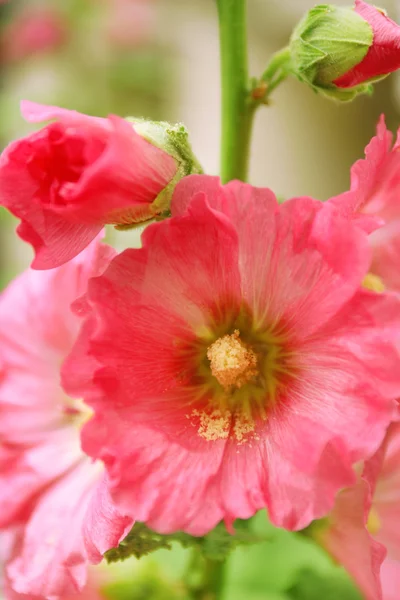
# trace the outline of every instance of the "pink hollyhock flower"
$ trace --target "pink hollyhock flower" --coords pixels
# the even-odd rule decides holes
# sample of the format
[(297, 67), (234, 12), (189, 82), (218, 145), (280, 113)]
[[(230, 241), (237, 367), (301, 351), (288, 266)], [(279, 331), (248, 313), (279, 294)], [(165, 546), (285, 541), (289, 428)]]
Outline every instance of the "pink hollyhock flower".
[(399, 393), (399, 357), (380, 330), (399, 318), (398, 298), (376, 294), (360, 287), (370, 263), (367, 236), (349, 220), (338, 217), (333, 207), (307, 198), (295, 199), (279, 206), (272, 192), (236, 182), (221, 187), (217, 178), (204, 176), (186, 177), (176, 188), (172, 204), (173, 218), (148, 227), (143, 235), (143, 249), (126, 251), (115, 258), (102, 276), (90, 282), (85, 307), (87, 317), (80, 337), (64, 367), (64, 383), (71, 396), (83, 397), (96, 413), (82, 431), (85, 452), (106, 462), (113, 496), (122, 512), (129, 509), (138, 520), (163, 533), (181, 529), (198, 536), (206, 532), (222, 519), (247, 518), (266, 506), (274, 524), (296, 530), (329, 511), (337, 491), (355, 480), (351, 464), (375, 452), (394, 413), (394, 399)]
[(333, 511), (326, 521), (315, 525), (317, 538), (339, 562), (343, 564), (358, 584), (368, 600), (398, 600), (400, 585), (400, 423), (394, 423), (390, 427), (383, 444), (374, 457), (366, 462), (363, 474), (355, 486), (345, 490), (339, 494)]
[(0, 528), (20, 527), (7, 567), (8, 584), (16, 593), (48, 598), (63, 596), (76, 592), (85, 585), (88, 560), (98, 562), (106, 550), (116, 545), (131, 527), (132, 520), (118, 512), (109, 497), (106, 478), (100, 461), (94, 462), (82, 452), (80, 445), (80, 425), (88, 417), (88, 410), (82, 402), (68, 398), (60, 384), (60, 366), (77, 336), (80, 319), (70, 311), (70, 304), (86, 290), (88, 279), (103, 271), (112, 254), (112, 250), (96, 241), (66, 266), (47, 272), (27, 271), (11, 283), (0, 299), (0, 335), (1, 357), (0, 402)]
[(68, 35), (68, 29), (66, 20), (60, 11), (50, 7), (42, 8), (37, 7), (21, 10), (10, 22), (4, 29), (1, 37), (2, 59), (6, 61), (16, 61), (30, 57), (35, 54), (42, 53), (48, 53), (60, 47), (66, 42)]
[(400, 26), (392, 20), (386, 16), (385, 12), (375, 6), (368, 4), (362, 0), (355, 0), (355, 12), (361, 16), (371, 27), (373, 34), (373, 42), (363, 60), (333, 82), (338, 88), (350, 88), (386, 75), (400, 68)]
[(23, 139), (11, 143), (0, 158), (0, 202), (22, 221), (18, 229), (19, 236), (33, 245), (36, 255), (32, 265), (36, 269), (53, 268), (66, 262), (81, 252), (100, 231), (105, 223), (130, 224), (154, 217), (160, 210), (156, 199), (176, 174), (178, 165), (175, 159), (137, 134), (132, 124), (119, 117), (111, 116), (106, 119), (87, 116), (74, 111), (40, 105), (24, 101), (22, 105), (22, 113), (28, 121), (35, 122), (52, 119), (56, 121)]
[(371, 274), (381, 280), (375, 279), (375, 285), (385, 286), (390, 289), (400, 290), (400, 274), (399, 270), (400, 250), (400, 129), (395, 143), (392, 148), (392, 134), (387, 129), (382, 116), (377, 128), (377, 135), (373, 138), (365, 150), (366, 157), (353, 165), (351, 172), (351, 190), (329, 201), (335, 204), (343, 215), (357, 219), (358, 223), (368, 232), (372, 232), (369, 238), (373, 251)]

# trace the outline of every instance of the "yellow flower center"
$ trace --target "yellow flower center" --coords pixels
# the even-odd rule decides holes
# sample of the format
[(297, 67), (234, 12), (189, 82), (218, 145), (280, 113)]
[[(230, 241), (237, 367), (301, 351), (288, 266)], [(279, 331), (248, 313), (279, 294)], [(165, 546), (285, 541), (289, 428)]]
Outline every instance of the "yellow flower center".
[(368, 273), (364, 278), (364, 279), (362, 283), (363, 287), (372, 291), (379, 293), (381, 293), (385, 291), (385, 286), (381, 278), (378, 276), (372, 273)]
[(218, 381), (223, 388), (227, 390), (233, 387), (239, 389), (246, 383), (254, 379), (259, 373), (257, 367), (257, 357), (252, 349), (242, 342), (239, 330), (235, 330), (233, 334), (223, 336), (210, 345), (207, 351), (207, 357), (210, 362), (210, 366), (212, 374)]
[(196, 342), (188, 346), (183, 345), (180, 350), (182, 359), (186, 361), (187, 369), (182, 371), (182, 377), (187, 377), (187, 386), (191, 389), (192, 399), (187, 418), (196, 429), (200, 437), (208, 441), (225, 440), (232, 437), (239, 445), (258, 438), (258, 432), (276, 406), (285, 395), (288, 387), (298, 376), (301, 365), (296, 349), (292, 346), (283, 326), (279, 322), (266, 327), (261, 323), (255, 323), (249, 310), (243, 306), (239, 314), (233, 315), (226, 310), (227, 318), (211, 322), (210, 326), (198, 332)]

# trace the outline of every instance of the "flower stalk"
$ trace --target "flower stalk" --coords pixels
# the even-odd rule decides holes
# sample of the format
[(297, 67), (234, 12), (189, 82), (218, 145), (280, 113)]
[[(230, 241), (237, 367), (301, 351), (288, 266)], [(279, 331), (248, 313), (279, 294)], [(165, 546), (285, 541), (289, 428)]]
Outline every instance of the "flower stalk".
[(225, 577), (226, 563), (226, 559), (222, 559), (212, 558), (208, 556), (197, 547), (192, 548), (192, 555), (188, 565), (187, 573), (185, 579), (186, 589), (191, 600), (218, 600), (222, 599)]
[(233, 179), (238, 179), (243, 181), (247, 180), (251, 136), (254, 107), (249, 95), (246, 14), (246, 0), (217, 0), (219, 20), (222, 101), (221, 110), (222, 127), (221, 134), (221, 179), (224, 184)]

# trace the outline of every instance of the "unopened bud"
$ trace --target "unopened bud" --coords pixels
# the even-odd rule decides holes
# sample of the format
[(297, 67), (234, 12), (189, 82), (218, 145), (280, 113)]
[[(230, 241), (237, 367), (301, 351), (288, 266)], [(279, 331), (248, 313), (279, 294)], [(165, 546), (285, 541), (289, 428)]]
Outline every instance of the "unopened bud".
[(309, 84), (315, 90), (338, 100), (350, 100), (360, 93), (372, 93), (371, 83), (380, 79), (400, 67), (400, 27), (386, 16), (385, 12), (360, 0), (355, 0), (355, 7), (338, 7), (330, 5), (319, 5), (310, 10), (301, 21), (293, 33), (290, 45), (292, 69), (299, 79)]

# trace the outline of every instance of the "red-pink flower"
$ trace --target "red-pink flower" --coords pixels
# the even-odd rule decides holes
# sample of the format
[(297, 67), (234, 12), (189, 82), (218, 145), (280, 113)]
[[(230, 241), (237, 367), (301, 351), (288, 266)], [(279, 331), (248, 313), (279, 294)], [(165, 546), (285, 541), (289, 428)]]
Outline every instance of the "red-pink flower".
[(303, 528), (313, 519), (328, 513), (337, 491), (355, 480), (351, 464), (372, 454), (380, 444), (394, 411), (394, 399), (399, 393), (399, 357), (379, 328), (399, 319), (398, 299), (360, 288), (370, 262), (367, 235), (350, 220), (341, 218), (333, 207), (307, 198), (290, 200), (279, 207), (271, 191), (236, 182), (221, 186), (217, 177), (195, 176), (186, 178), (176, 187), (172, 204), (173, 218), (148, 227), (143, 236), (143, 249), (126, 251), (115, 258), (102, 276), (90, 281), (85, 307), (88, 317), (64, 370), (65, 385), (72, 396), (84, 397), (96, 413), (83, 430), (83, 447), (91, 456), (105, 460), (114, 497), (121, 511), (127, 510), (162, 533), (180, 529), (196, 535), (210, 530), (221, 519), (247, 518), (267, 506), (273, 523), (291, 529)]
[(0, 335), (1, 357), (0, 402), (0, 526), (4, 528), (19, 527), (7, 569), (9, 586), (17, 593), (48, 598), (62, 596), (78, 591), (85, 585), (88, 560), (98, 562), (105, 550), (117, 544), (132, 524), (132, 520), (118, 512), (109, 497), (106, 476), (99, 461), (93, 461), (81, 451), (79, 435), (81, 423), (89, 413), (82, 402), (68, 398), (60, 384), (60, 367), (76, 338), (81, 320), (70, 311), (70, 304), (85, 292), (88, 278), (102, 273), (112, 254), (112, 250), (96, 241), (68, 265), (46, 272), (27, 271), (11, 283), (0, 299)]
[(392, 134), (387, 129), (382, 116), (377, 128), (377, 134), (370, 142), (365, 151), (366, 157), (353, 165), (351, 172), (351, 190), (329, 201), (337, 206), (343, 215), (356, 219), (360, 226), (370, 233), (369, 239), (373, 252), (371, 268), (371, 273), (380, 278), (384, 286), (390, 289), (400, 290), (400, 131), (392, 148)]
[(349, 572), (358, 584), (368, 600), (397, 600), (399, 595), (400, 573), (400, 423), (394, 423), (390, 427), (383, 444), (373, 458), (366, 462), (363, 473), (356, 486), (345, 490), (339, 494), (332, 514), (316, 531), (317, 538)]
[(350, 88), (383, 76), (388, 74), (400, 68), (400, 26), (392, 20), (386, 16), (384, 11), (372, 5), (367, 4), (362, 0), (355, 0), (355, 6), (354, 10), (358, 14), (370, 25), (373, 32), (373, 42), (363, 60), (349, 71), (332, 82), (339, 88)]
[(178, 167), (175, 159), (137, 134), (132, 124), (117, 116), (110, 116), (106, 119), (86, 116), (75, 111), (23, 102), (22, 111), (27, 120), (34, 122), (52, 119), (56, 121), (23, 139), (11, 143), (2, 154), (0, 161), (0, 202), (22, 221), (18, 228), (19, 236), (33, 245), (36, 255), (32, 265), (35, 269), (46, 269), (61, 265), (81, 252), (99, 232), (105, 223), (129, 224), (152, 218), (161, 210), (155, 199), (175, 175)]

